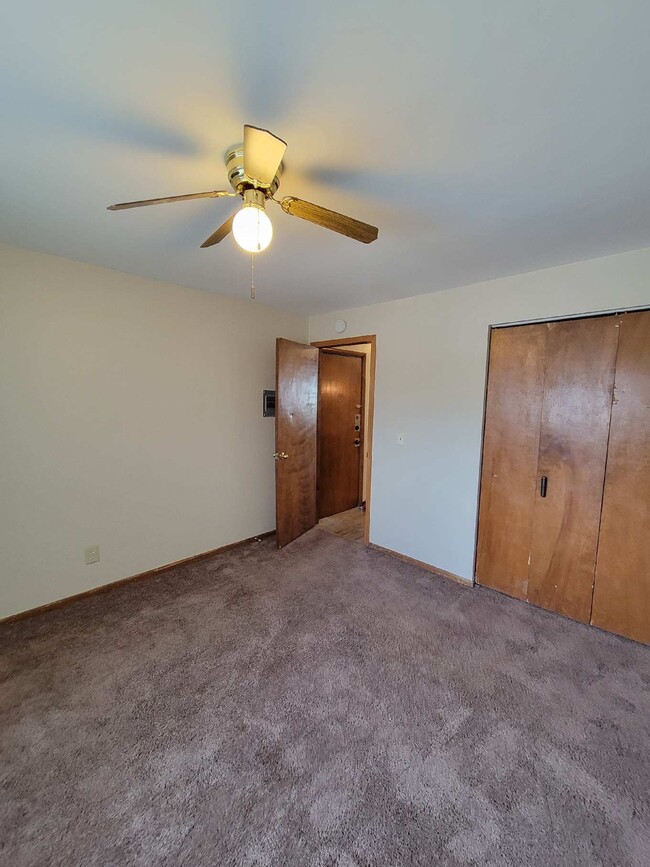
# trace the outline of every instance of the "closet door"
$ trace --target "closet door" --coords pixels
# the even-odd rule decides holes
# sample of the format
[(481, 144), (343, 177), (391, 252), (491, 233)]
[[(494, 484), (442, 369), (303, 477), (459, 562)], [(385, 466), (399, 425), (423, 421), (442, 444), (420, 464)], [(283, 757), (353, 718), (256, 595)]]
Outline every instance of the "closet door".
[(482, 468), (476, 577), (479, 583), (520, 599), (527, 599), (528, 569), (533, 511), (535, 496), (547, 330), (546, 324), (493, 329), (491, 333), (488, 382)]
[(650, 643), (650, 311), (625, 314), (621, 322), (609, 445), (592, 613), (592, 624), (642, 642)]
[(528, 602), (589, 623), (604, 480), (619, 328), (618, 316), (549, 323), (541, 420), (541, 428), (528, 585)]

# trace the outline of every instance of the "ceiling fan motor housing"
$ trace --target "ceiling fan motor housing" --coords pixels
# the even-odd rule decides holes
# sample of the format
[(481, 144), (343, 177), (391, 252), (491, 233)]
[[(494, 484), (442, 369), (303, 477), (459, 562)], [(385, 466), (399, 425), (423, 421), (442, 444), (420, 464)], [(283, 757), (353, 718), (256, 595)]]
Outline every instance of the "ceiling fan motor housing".
[(246, 189), (254, 189), (262, 191), (266, 199), (272, 197), (279, 187), (280, 177), (283, 171), (284, 165), (280, 164), (273, 180), (270, 185), (261, 184), (258, 180), (248, 177), (244, 171), (244, 149), (243, 142), (230, 147), (225, 153), (225, 163), (229, 181), (234, 190), (241, 195)]
[(251, 206), (257, 207), (263, 210), (265, 209), (266, 194), (262, 189), (247, 188), (249, 189), (243, 189), (241, 193), (244, 203), (244, 207)]

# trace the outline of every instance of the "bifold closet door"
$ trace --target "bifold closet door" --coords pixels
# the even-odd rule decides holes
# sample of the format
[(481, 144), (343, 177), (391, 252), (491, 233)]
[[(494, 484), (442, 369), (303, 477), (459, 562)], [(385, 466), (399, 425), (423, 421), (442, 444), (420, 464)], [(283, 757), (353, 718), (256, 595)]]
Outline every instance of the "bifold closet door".
[(528, 582), (528, 602), (583, 622), (589, 622), (590, 616), (606, 462), (620, 318), (610, 316), (549, 323), (541, 417), (539, 453), (532, 528)]
[(611, 420), (608, 456), (592, 611), (592, 624), (645, 643), (650, 643), (650, 311), (626, 314), (621, 317), (614, 397)]
[(494, 329), (491, 334), (481, 485), (476, 576), (479, 583), (523, 600), (527, 599), (527, 591), (531, 534), (537, 482), (537, 471), (546, 348), (548, 329), (546, 324)]
[(612, 316), (496, 329), (491, 336), (480, 502), (476, 578), (483, 585), (584, 622), (590, 620), (604, 481), (620, 319)]

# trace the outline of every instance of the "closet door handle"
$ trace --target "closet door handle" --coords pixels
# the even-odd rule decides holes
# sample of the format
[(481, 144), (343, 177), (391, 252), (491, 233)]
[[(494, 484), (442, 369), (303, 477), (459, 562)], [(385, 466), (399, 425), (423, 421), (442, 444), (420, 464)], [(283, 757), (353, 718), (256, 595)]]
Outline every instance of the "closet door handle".
[(542, 475), (540, 485), (540, 496), (545, 498), (547, 493), (548, 477)]

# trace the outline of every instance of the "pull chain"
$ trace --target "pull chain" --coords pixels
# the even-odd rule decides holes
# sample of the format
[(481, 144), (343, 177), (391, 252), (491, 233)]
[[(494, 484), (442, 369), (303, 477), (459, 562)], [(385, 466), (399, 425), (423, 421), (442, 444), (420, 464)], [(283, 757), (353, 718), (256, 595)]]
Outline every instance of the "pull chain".
[(251, 299), (255, 301), (256, 295), (255, 289), (254, 274), (254, 254), (251, 254)]

